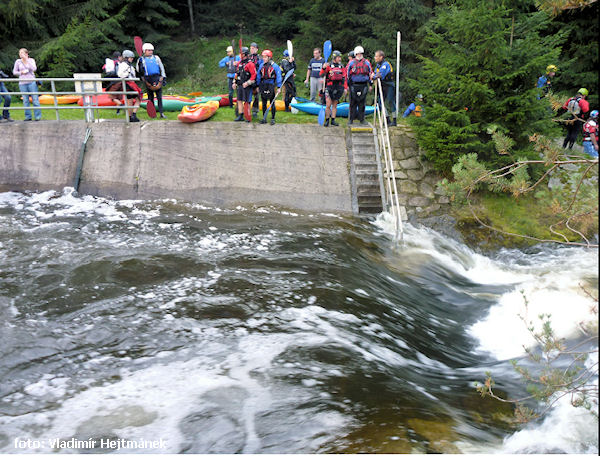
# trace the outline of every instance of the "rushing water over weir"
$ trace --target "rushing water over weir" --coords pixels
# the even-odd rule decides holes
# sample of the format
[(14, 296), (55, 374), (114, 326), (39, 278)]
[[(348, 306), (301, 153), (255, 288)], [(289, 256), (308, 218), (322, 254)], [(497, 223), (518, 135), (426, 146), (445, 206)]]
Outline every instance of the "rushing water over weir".
[(540, 247), (526, 251), (501, 251), (490, 259), (429, 229), (408, 227), (401, 248), (392, 243), (383, 218), (374, 223), (327, 214), (294, 213), (270, 207), (224, 209), (167, 201), (152, 202), (112, 201), (90, 197), (76, 197), (67, 192), (31, 194), (0, 193), (0, 452), (52, 451), (14, 448), (14, 439), (146, 439), (163, 438), (167, 445), (159, 452), (469, 452), (474, 451), (597, 452), (597, 423), (584, 412), (561, 403), (545, 420), (519, 428), (506, 422), (512, 408), (479, 397), (472, 385), (491, 370), (500, 390), (511, 397), (523, 396), (524, 387), (508, 360), (524, 356), (522, 346), (531, 342), (519, 316), (526, 295), (532, 315), (550, 312), (560, 335), (576, 339), (578, 322), (595, 318), (589, 311), (592, 302), (578, 284), (597, 289), (597, 252), (572, 248)]

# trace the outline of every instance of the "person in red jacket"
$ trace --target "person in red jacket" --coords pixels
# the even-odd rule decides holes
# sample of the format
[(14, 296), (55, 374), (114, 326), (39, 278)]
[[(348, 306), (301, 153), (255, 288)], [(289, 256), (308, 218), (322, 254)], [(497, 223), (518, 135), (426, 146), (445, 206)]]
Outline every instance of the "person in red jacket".
[(586, 88), (581, 88), (574, 97), (569, 98), (565, 103), (562, 108), (568, 111), (571, 115), (569, 120), (566, 124), (567, 131), (567, 135), (563, 143), (563, 148), (567, 148), (571, 149), (576, 141), (579, 133), (581, 130), (586, 118), (587, 114), (589, 111), (589, 104), (586, 99), (585, 99), (589, 92)]
[(241, 52), (242, 60), (237, 63), (236, 75), (232, 87), (237, 90), (237, 109), (238, 115), (235, 119), (235, 121), (243, 121), (245, 112), (249, 117), (250, 111), (250, 106), (252, 99), (253, 86), (255, 85), (257, 76), (256, 67), (249, 57), (249, 49), (246, 47), (242, 47)]
[(324, 126), (328, 128), (331, 119), (331, 126), (339, 126), (335, 119), (338, 102), (348, 92), (345, 88), (346, 76), (346, 70), (341, 61), (341, 51), (334, 50), (332, 56), (332, 63), (325, 63), (320, 72), (320, 77), (325, 77), (325, 94), (326, 100), (325, 121)]

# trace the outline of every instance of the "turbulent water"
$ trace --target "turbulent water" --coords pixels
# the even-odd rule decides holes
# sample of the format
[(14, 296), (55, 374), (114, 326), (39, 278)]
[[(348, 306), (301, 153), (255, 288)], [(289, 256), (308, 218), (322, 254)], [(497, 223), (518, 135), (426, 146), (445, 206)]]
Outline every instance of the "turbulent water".
[[(543, 419), (518, 428), (508, 421), (513, 409), (478, 395), (473, 386), (490, 370), (502, 394), (519, 398), (526, 390), (508, 360), (524, 356), (523, 346), (533, 343), (519, 315), (525, 313), (524, 298), (528, 300), (528, 317), (551, 312), (557, 333), (574, 340), (580, 337), (579, 324), (597, 318), (589, 311), (593, 303), (578, 284), (597, 290), (597, 251), (573, 248), (539, 247), (526, 251), (504, 250), (488, 258), (431, 230), (407, 226), (403, 246), (394, 245), (384, 216), (373, 223), (329, 214), (295, 213), (272, 207), (222, 209), (175, 202), (110, 201), (91, 197), (75, 197), (66, 189), (64, 193), (0, 194), (0, 452), (49, 452), (48, 439), (164, 439), (161, 450), (129, 450), (125, 452), (264, 453), (339, 452), (598, 452), (597, 420), (563, 400)], [(46, 442), (46, 448), (15, 448), (16, 440)]]

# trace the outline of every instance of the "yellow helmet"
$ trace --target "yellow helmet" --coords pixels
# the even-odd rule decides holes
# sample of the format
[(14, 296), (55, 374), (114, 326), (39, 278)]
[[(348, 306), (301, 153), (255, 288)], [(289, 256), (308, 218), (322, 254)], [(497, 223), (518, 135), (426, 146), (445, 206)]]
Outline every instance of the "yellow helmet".
[(547, 74), (548, 73), (553, 72), (557, 72), (558, 69), (556, 65), (548, 65), (546, 69)]
[(585, 88), (580, 88), (578, 91), (578, 93), (584, 96), (587, 96), (589, 93), (587, 89)]

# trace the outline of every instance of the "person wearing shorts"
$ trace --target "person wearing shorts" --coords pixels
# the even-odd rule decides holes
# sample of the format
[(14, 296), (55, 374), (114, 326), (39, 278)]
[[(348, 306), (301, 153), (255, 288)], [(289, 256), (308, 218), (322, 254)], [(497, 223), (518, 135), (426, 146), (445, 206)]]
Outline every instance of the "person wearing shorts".
[(326, 63), (320, 71), (320, 77), (325, 77), (325, 97), (326, 103), (324, 127), (328, 127), (331, 121), (331, 126), (340, 126), (336, 121), (337, 107), (339, 101), (346, 93), (345, 87), (346, 79), (346, 68), (341, 64), (342, 57), (340, 51), (335, 50), (332, 54), (332, 64)]

